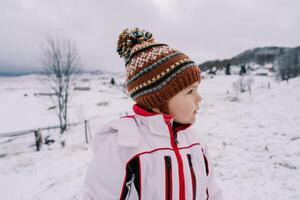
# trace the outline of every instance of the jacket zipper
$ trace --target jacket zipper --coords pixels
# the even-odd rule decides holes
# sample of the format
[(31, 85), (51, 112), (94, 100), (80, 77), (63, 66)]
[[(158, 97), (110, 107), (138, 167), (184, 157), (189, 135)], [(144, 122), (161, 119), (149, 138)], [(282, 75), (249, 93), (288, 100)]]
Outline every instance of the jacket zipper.
[(174, 142), (177, 146), (179, 143), (177, 137), (177, 132), (174, 132)]
[(192, 182), (192, 190), (193, 198), (191, 199), (195, 200), (196, 198), (196, 179), (193, 167), (191, 156), (190, 154), (187, 154), (188, 161), (190, 169), (191, 176)]
[(170, 156), (166, 156), (164, 157), (165, 161), (165, 190), (166, 188), (165, 199), (167, 200), (171, 200), (172, 198), (172, 167), (171, 158)]
[(167, 122), (168, 127), (170, 134), (170, 139), (171, 145), (175, 153), (178, 165), (178, 169), (179, 183), (179, 199), (181, 200), (185, 200), (185, 182), (183, 166), (183, 162), (177, 145), (178, 144), (177, 137), (177, 133), (176, 129), (175, 131), (172, 130), (172, 126), (170, 122)]

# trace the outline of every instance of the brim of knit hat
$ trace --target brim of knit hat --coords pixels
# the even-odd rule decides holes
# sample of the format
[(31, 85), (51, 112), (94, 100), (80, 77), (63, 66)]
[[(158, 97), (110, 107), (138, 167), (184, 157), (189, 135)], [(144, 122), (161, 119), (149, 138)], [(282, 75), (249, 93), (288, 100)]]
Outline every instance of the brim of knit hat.
[(201, 80), (201, 72), (198, 66), (188, 68), (175, 76), (168, 84), (158, 91), (153, 93), (149, 95), (142, 96), (135, 99), (136, 103), (140, 105), (147, 109), (158, 108), (165, 104), (166, 103), (173, 97), (181, 91), (196, 82), (200, 82)]

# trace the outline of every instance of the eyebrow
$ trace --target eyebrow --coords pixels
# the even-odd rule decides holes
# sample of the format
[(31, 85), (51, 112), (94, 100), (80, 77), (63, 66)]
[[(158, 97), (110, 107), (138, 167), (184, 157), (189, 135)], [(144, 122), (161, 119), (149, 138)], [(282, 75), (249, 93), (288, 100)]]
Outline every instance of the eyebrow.
[(192, 85), (188, 88), (195, 88), (199, 85)]

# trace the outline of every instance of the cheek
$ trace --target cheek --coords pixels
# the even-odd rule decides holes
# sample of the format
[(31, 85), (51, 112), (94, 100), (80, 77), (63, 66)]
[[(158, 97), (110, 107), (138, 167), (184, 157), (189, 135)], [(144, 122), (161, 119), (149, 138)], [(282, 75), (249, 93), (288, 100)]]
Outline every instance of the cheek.
[(170, 113), (175, 116), (181, 115), (185, 113), (186, 111), (184, 104), (174, 104), (174, 105), (170, 107)]
[(174, 115), (175, 118), (186, 118), (190, 116), (194, 111), (195, 108), (194, 107), (193, 102), (189, 101), (189, 99), (185, 99), (177, 102), (171, 102), (169, 106), (169, 108), (170, 114)]

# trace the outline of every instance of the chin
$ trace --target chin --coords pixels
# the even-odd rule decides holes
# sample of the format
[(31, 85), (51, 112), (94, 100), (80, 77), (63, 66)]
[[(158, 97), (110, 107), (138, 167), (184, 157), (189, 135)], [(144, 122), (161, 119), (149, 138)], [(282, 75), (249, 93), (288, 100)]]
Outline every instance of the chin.
[(192, 120), (191, 120), (189, 124), (191, 124), (195, 123), (196, 120), (194, 119)]
[(184, 120), (180, 121), (181, 120), (175, 121), (182, 124), (193, 124), (195, 121), (196, 120), (194, 116), (193, 118), (189, 120), (186, 120), (182, 121)]
[(196, 119), (196, 117), (197, 117), (195, 113), (191, 113), (189, 117), (187, 116), (178, 116), (176, 117), (175, 115), (174, 121), (178, 122), (176, 123), (185, 124), (191, 124), (195, 123)]
[(195, 123), (196, 119), (196, 117), (194, 115), (190, 121), (190, 125), (191, 124)]

